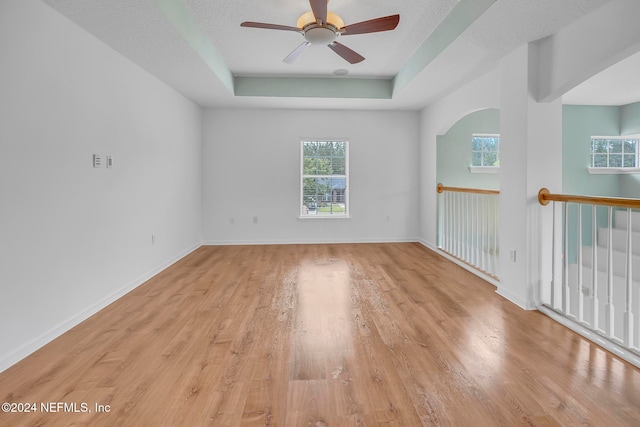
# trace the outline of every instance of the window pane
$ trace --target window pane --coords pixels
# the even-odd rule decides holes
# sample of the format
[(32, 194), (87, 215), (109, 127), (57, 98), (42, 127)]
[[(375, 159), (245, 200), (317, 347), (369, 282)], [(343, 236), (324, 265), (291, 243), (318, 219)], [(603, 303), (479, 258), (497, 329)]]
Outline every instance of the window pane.
[(472, 152), (472, 166), (482, 166), (482, 153), (477, 151), (473, 151), (475, 152)]
[(624, 154), (624, 167), (627, 167), (632, 168), (636, 167), (636, 155), (634, 154)]
[(318, 180), (318, 188), (322, 193), (320, 196), (320, 201), (317, 214), (319, 215), (346, 214), (346, 178), (326, 178)]
[(492, 137), (487, 137), (485, 138), (484, 139), (484, 150), (487, 151), (497, 151), (498, 146), (497, 143), (497, 139)]
[(330, 157), (332, 149), (332, 144), (328, 142), (320, 142), (318, 145), (318, 156), (329, 157)]
[(622, 154), (610, 154), (609, 157), (609, 167), (622, 167)]
[(316, 159), (314, 158), (304, 158), (304, 161), (303, 174), (308, 175), (313, 175), (317, 174), (317, 170)]
[(346, 173), (345, 163), (345, 159), (343, 158), (334, 158), (332, 162), (332, 174), (345, 175)]
[(304, 142), (304, 155), (305, 157), (310, 156), (316, 156), (317, 154), (318, 147), (316, 142)]
[(472, 138), (472, 150), (475, 151), (482, 151), (483, 147), (482, 138), (480, 137), (475, 136), (473, 137)]
[(331, 158), (321, 157), (317, 159), (317, 173), (315, 174), (322, 175), (330, 175), (331, 173)]
[(612, 153), (621, 153), (622, 151), (622, 141), (620, 140), (609, 140), (609, 152)]
[(495, 152), (486, 152), (484, 155), (483, 162), (483, 166), (495, 166), (495, 165), (497, 161), (497, 153)]
[(316, 201), (317, 191), (317, 178), (303, 178), (303, 195), (306, 200)]
[(328, 202), (330, 203), (323, 203), (319, 206), (318, 210), (317, 215), (329, 215), (342, 214), (342, 215), (346, 214), (346, 207), (342, 204), (334, 203)]
[(623, 149), (625, 153), (636, 153), (637, 144), (637, 140), (624, 140)]
[(592, 152), (595, 153), (606, 153), (607, 151), (608, 144), (606, 140), (600, 139), (593, 139), (592, 142)]
[(593, 166), (596, 167), (607, 167), (607, 155), (605, 154), (596, 154), (592, 157), (594, 157), (594, 162)]
[(346, 143), (344, 142), (334, 142), (332, 143), (333, 147), (333, 156), (336, 157), (345, 157), (346, 149)]

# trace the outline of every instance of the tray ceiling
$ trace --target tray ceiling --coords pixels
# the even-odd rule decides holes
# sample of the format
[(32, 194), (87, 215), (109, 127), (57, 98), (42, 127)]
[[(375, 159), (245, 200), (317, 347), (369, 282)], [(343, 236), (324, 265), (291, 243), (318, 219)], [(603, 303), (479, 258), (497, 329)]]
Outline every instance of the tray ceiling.
[[(312, 46), (292, 65), (281, 60), (303, 41), (300, 33), (239, 27), (242, 21), (256, 21), (295, 26), (297, 18), (311, 9), (307, 0), (246, 0), (239, 2), (210, 0), (42, 0), (47, 4), (126, 57), (203, 107), (355, 108), (376, 109), (418, 109), (463, 83), (495, 67), (498, 59), (520, 45), (549, 35), (607, 2), (601, 0), (330, 0), (327, 9), (338, 14), (348, 24), (393, 14), (400, 13), (400, 23), (394, 31), (340, 37), (339, 41), (367, 58), (359, 64), (349, 64), (325, 46)], [(346, 76), (335, 76), (336, 70), (346, 70)]]

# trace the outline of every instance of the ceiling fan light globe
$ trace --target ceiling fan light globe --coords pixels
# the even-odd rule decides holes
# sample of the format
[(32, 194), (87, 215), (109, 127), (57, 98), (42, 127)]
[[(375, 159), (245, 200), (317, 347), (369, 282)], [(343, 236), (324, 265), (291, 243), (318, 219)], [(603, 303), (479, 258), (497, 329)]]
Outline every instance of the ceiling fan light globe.
[(314, 27), (316, 28), (311, 28), (305, 31), (304, 36), (305, 40), (314, 45), (328, 45), (332, 43), (336, 40), (337, 36), (336, 32), (330, 28), (320, 27)]

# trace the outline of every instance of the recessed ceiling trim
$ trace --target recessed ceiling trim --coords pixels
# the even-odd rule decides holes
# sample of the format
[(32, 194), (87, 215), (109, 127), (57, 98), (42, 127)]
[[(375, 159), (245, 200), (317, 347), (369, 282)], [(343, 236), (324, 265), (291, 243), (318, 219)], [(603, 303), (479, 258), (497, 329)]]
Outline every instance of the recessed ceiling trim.
[(190, 11), (181, 0), (155, 0), (156, 4), (167, 19), (189, 44), (227, 88), (232, 94), (234, 90), (234, 77), (226, 63), (213, 44), (192, 16)]
[(435, 29), (393, 78), (393, 97), (421, 72), (425, 68), (468, 28), (478, 18), (492, 5), (498, 0), (461, 0)]
[(365, 79), (361, 78), (353, 79), (323, 78), (299, 78), (277, 77), (244, 77), (236, 76), (235, 81), (235, 96), (244, 96), (285, 97), (345, 98), (392, 99), (392, 82), (388, 79)]

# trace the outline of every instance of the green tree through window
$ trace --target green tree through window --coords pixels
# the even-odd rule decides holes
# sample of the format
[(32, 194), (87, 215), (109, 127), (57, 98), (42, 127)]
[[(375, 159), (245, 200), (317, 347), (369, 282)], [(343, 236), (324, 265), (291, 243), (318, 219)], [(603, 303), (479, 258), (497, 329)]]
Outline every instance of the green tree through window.
[(302, 140), (302, 189), (301, 216), (348, 216), (348, 141), (316, 141)]
[(472, 161), (471, 166), (499, 166), (500, 164), (499, 157), (500, 135), (494, 134), (472, 134)]
[(591, 162), (590, 166), (593, 168), (638, 168), (638, 139), (619, 137), (592, 137), (591, 142)]

